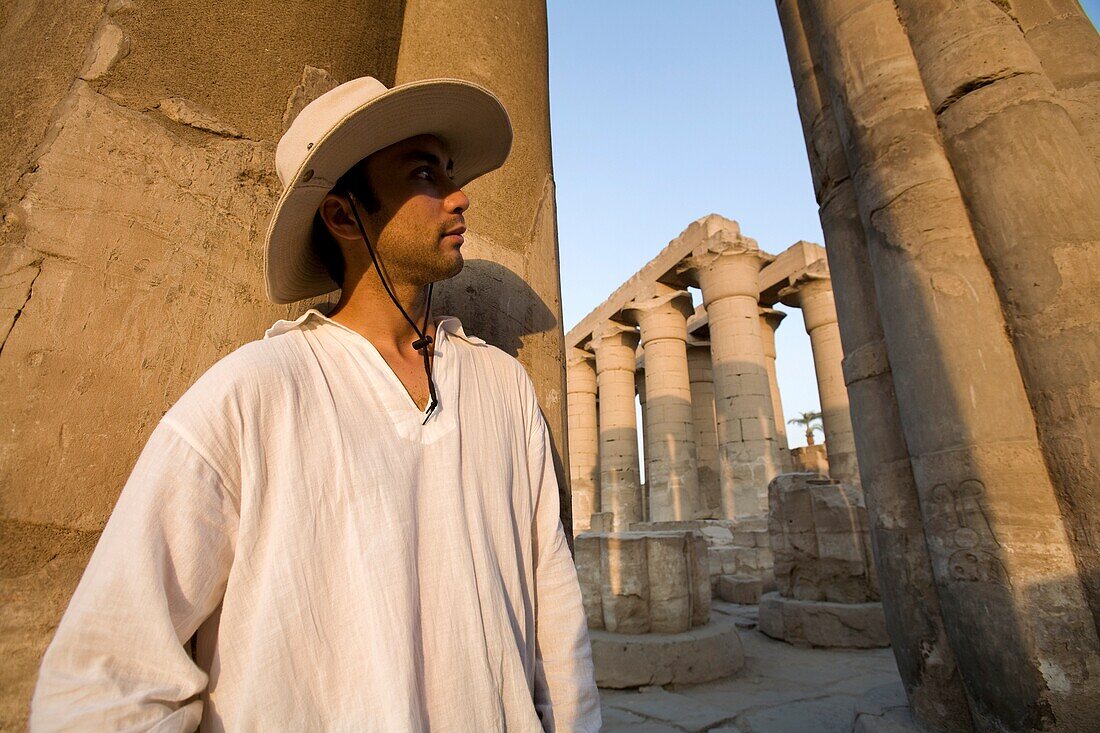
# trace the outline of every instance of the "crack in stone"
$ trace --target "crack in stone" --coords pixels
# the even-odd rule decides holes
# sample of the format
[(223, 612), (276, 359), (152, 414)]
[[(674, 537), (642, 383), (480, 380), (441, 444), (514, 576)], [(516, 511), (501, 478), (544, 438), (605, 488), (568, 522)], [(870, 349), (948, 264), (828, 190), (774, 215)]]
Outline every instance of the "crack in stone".
[(14, 329), (26, 305), (32, 297), (34, 285), (42, 271), (42, 264), (44, 260), (39, 260), (29, 265), (31, 267), (35, 267), (36, 271), (27, 288), (27, 292), (22, 303), (16, 311), (13, 318), (10, 326), (2, 341), (0, 341), (0, 356), (1, 358), (6, 343)]
[(888, 201), (870, 211), (868, 216), (868, 220), (873, 222), (876, 216), (893, 205), (896, 201), (909, 192), (920, 187), (951, 180), (943, 177), (938, 177), (924, 180), (907, 186), (897, 193), (892, 196)]
[(1006, 80), (1030, 73), (1021, 71), (1008, 71), (987, 75), (970, 80), (959, 87), (946, 97), (934, 110), (937, 117), (962, 98), (984, 87)]

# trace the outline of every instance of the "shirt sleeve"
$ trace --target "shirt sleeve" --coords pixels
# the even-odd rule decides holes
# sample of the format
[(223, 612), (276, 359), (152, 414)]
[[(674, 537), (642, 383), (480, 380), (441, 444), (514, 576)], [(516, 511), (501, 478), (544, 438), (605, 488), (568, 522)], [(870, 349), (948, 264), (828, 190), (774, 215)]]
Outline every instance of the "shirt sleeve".
[(151, 730), (156, 731), (194, 731), (202, 716), (201, 692), (206, 688), (207, 676), (191, 659), (183, 646), (223, 598), (235, 543), (238, 520), (238, 500), (206, 458), (170, 423), (164, 420), (154, 430), (125, 485), (44, 658), (31, 706), (31, 731)]
[(536, 498), (534, 535), (535, 553), (536, 668), (535, 673), (535, 705), (546, 733), (597, 733), (601, 727), (601, 715), (585, 615), (575, 567), (559, 516), (558, 484), (549, 433), (542, 415), (535, 406), (534, 424), (529, 446), (532, 476)]

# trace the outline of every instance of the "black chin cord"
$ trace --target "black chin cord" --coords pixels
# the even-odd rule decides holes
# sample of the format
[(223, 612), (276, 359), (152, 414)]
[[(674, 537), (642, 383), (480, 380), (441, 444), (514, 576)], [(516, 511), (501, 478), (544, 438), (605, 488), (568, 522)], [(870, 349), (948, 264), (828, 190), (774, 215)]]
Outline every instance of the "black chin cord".
[(377, 257), (363, 226), (358, 211), (358, 203), (351, 191), (347, 189), (347, 194), (352, 204), (351, 208), (358, 227), (364, 240), (378, 276), (387, 294), (416, 333), (418, 337), (411, 346), (422, 354), (429, 387), (430, 399), (423, 425), (430, 418), (439, 405), (431, 368), (430, 349), (433, 339), (427, 332), (431, 309), (431, 301), (434, 283), (429, 283), (423, 326), (419, 328), (414, 320), (410, 317), (392, 291), (384, 276)]

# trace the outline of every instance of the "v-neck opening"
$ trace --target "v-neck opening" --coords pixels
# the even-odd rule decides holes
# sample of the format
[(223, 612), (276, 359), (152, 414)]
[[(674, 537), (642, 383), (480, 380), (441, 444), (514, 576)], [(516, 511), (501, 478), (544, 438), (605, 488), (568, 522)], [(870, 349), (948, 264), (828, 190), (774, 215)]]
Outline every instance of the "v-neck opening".
[[(424, 409), (419, 408), (406, 385), (400, 378), (391, 364), (384, 357), (373, 342), (362, 334), (347, 326), (338, 322), (321, 313), (323, 322), (336, 326), (367, 345), (371, 353), (384, 365), (387, 378), (398, 387), (409, 407), (422, 418), (427, 418), (432, 402), (430, 395)], [(444, 339), (449, 335), (446, 329), (440, 328), (440, 324), (446, 317), (434, 316), (435, 334), (431, 344), (433, 349), (432, 362), (432, 374), (436, 373), (437, 360), (441, 356), (440, 349), (442, 342), (440, 334), (444, 334)], [(442, 399), (436, 407), (436, 411), (442, 408)], [(439, 389), (438, 382), (436, 388), (437, 396)]]

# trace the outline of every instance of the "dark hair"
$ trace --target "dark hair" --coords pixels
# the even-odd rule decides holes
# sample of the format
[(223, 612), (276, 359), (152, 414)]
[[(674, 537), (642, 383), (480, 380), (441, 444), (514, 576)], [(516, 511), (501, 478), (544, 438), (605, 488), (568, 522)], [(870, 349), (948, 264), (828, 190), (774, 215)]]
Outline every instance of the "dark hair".
[[(330, 234), (318, 210), (314, 217), (311, 243), (311, 247), (324, 266), (331, 279), (342, 287), (346, 269), (345, 259), (339, 244)], [(375, 213), (382, 208), (373, 191), (368, 178), (366, 162), (369, 157), (355, 165), (342, 176), (333, 187), (333, 192), (342, 193), (351, 190), (367, 213)]]

